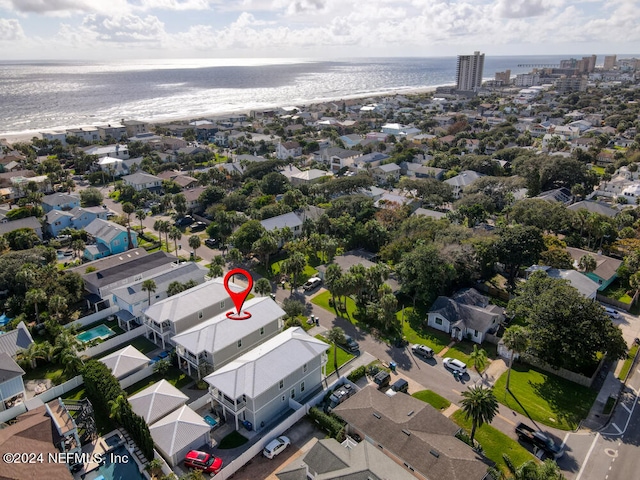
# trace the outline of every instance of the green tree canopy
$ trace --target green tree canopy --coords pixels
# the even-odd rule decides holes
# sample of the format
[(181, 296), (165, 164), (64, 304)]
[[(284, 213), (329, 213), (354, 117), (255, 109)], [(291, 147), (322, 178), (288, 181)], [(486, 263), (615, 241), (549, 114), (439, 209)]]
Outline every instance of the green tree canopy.
[(525, 266), (529, 266), (537, 262), (542, 251), (546, 249), (541, 232), (538, 228), (534, 227), (518, 225), (513, 226), (502, 228), (499, 232), (499, 237), (495, 244), (498, 261), (504, 264), (507, 275), (507, 281), (511, 286), (515, 286), (515, 280), (521, 267)]

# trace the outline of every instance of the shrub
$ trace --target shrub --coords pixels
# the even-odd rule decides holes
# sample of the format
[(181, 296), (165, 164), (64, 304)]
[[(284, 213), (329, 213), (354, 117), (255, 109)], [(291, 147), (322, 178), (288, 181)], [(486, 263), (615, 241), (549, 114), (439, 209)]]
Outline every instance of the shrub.
[(357, 381), (361, 378), (365, 376), (366, 372), (366, 370), (365, 366), (360, 366), (352, 371), (347, 377), (350, 381), (355, 383)]
[(315, 407), (312, 407), (309, 411), (309, 417), (318, 424), (320, 428), (329, 434), (333, 438), (340, 442), (344, 439), (345, 432), (344, 431), (344, 423), (335, 414), (327, 414)]
[(378, 365), (374, 364), (375, 365), (370, 365), (366, 367), (366, 372), (370, 377), (374, 377), (380, 370), (380, 368)]

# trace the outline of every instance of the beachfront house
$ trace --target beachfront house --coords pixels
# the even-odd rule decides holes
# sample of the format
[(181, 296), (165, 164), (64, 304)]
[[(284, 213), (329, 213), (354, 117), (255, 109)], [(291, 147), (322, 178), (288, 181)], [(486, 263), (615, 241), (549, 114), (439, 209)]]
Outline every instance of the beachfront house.
[(172, 342), (176, 345), (179, 367), (184, 370), (191, 376), (199, 379), (216, 370), (279, 333), (283, 329), (285, 313), (275, 301), (268, 297), (252, 298), (244, 304), (243, 310), (253, 314), (249, 321), (240, 321), (229, 319), (223, 312), (173, 337)]
[[(218, 315), (233, 310), (233, 304), (225, 288), (223, 278), (216, 278), (151, 305), (144, 313), (144, 322), (147, 330), (146, 335), (148, 339), (165, 349), (170, 345), (170, 339), (174, 336), (183, 332)], [(243, 288), (230, 282), (229, 286), (233, 291), (243, 291)]]
[(204, 378), (210, 386), (211, 404), (213, 410), (219, 413), (229, 422), (233, 421), (237, 430), (242, 422), (249, 422), (252, 429), (260, 432), (275, 422), (290, 409), (297, 409), (322, 388), (322, 381), (329, 345), (309, 335), (300, 327), (292, 327), (263, 343)]

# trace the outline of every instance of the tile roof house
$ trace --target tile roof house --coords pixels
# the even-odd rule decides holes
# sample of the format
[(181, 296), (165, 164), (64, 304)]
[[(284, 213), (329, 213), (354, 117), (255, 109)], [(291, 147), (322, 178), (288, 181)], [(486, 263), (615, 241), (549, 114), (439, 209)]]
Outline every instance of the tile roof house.
[(200, 415), (184, 404), (183, 406), (149, 426), (150, 432), (156, 447), (171, 467), (176, 466), (191, 449), (198, 449), (203, 446), (211, 444), (210, 433), (211, 428)]
[(22, 377), (25, 372), (13, 359), (10, 355), (4, 352), (0, 352), (0, 411), (10, 408), (18, 403), (22, 403), (25, 399), (25, 392)]
[(587, 254), (596, 260), (596, 268), (591, 272), (582, 273), (599, 284), (598, 291), (603, 292), (617, 277), (617, 273), (623, 261), (600, 254), (572, 247), (566, 247), (573, 260), (576, 268), (581, 257)]
[[(172, 337), (189, 329), (221, 313), (225, 313), (231, 309), (233, 304), (224, 286), (222, 278), (216, 278), (151, 305), (144, 312), (144, 322), (147, 329), (146, 337), (163, 348), (167, 348), (169, 341)], [(242, 291), (242, 287), (230, 283), (229, 287), (236, 291)]]
[(95, 240), (95, 244), (87, 245), (83, 253), (84, 257), (90, 260), (94, 260), (108, 256), (126, 252), (129, 248), (129, 237), (133, 248), (137, 248), (137, 232), (110, 221), (99, 219), (95, 219), (85, 227), (85, 231)]
[(149, 365), (150, 359), (136, 348), (131, 345), (130, 345), (99, 359), (99, 361), (106, 365), (117, 379), (121, 379), (130, 375), (135, 372), (140, 370)]
[(210, 386), (212, 404), (228, 421), (233, 418), (237, 430), (241, 421), (249, 421), (255, 430), (260, 432), (277, 418), (291, 408), (290, 403), (301, 404), (320, 389), (327, 358), (326, 352), (330, 345), (308, 335), (301, 327), (292, 327), (254, 348), (240, 357), (207, 376), (205, 380)]
[(0, 333), (0, 352), (5, 353), (15, 359), (17, 353), (22, 349), (27, 349), (30, 344), (34, 342), (32, 337), (27, 327), (23, 321), (20, 321), (15, 329), (4, 333)]
[(439, 296), (428, 311), (428, 326), (449, 333), (451, 337), (460, 340), (468, 338), (476, 343), (482, 343), (486, 334), (495, 332), (504, 319), (504, 312), (502, 307), (490, 304), (488, 298), (472, 288), (457, 291), (452, 297)]
[(333, 412), (347, 422), (347, 430), (349, 434), (356, 433), (375, 446), (400, 465), (404, 465), (419, 478), (434, 480), (444, 479), (461, 480), (482, 480), (488, 478), (488, 461), (455, 436), (458, 426), (430, 405), (407, 395), (397, 395), (390, 397), (369, 385), (335, 408)]
[(219, 314), (173, 337), (171, 341), (176, 345), (176, 351), (180, 368), (187, 371), (190, 376), (199, 378), (219, 368), (281, 332), (284, 325), (284, 318), (286, 314), (275, 301), (268, 297), (259, 297), (246, 301), (242, 309), (251, 313), (252, 317), (250, 321), (238, 321), (227, 318), (225, 313)]
[[(46, 458), (50, 454), (57, 455), (59, 451), (54, 444), (56, 438), (52, 425), (52, 421), (44, 405), (18, 416), (16, 422), (0, 430), (0, 457), (6, 453), (23, 452), (41, 452)], [(46, 464), (46, 472), (40, 463), (2, 463), (2, 479), (13, 480), (40, 479), (45, 476), (47, 480), (73, 480), (73, 476), (65, 463), (52, 462)]]
[(346, 478), (355, 479), (376, 479), (415, 480), (415, 476), (407, 470), (384, 454), (380, 449), (369, 442), (365, 441), (359, 443), (344, 445), (332, 438), (318, 440), (302, 458), (297, 459), (281, 468), (276, 474), (277, 480), (306, 480), (310, 478), (317, 480), (341, 480)]
[(163, 417), (181, 407), (185, 405), (190, 398), (166, 380), (162, 379), (139, 392), (129, 397), (128, 400), (134, 413), (139, 415), (150, 425), (156, 422)]

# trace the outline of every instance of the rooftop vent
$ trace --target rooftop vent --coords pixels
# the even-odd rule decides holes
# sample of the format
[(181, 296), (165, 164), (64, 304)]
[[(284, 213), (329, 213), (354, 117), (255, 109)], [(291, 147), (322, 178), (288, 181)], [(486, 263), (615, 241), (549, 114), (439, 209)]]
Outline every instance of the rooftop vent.
[(439, 452), (434, 449), (431, 449), (430, 452), (434, 457), (439, 458)]
[(411, 416), (414, 412), (412, 409), (410, 412), (408, 412), (407, 416)]
[(373, 412), (373, 416), (377, 418), (377, 419), (381, 419), (381, 415), (375, 412)]
[(405, 429), (402, 429), (402, 431), (405, 435), (410, 436), (411, 434), (411, 432)]

